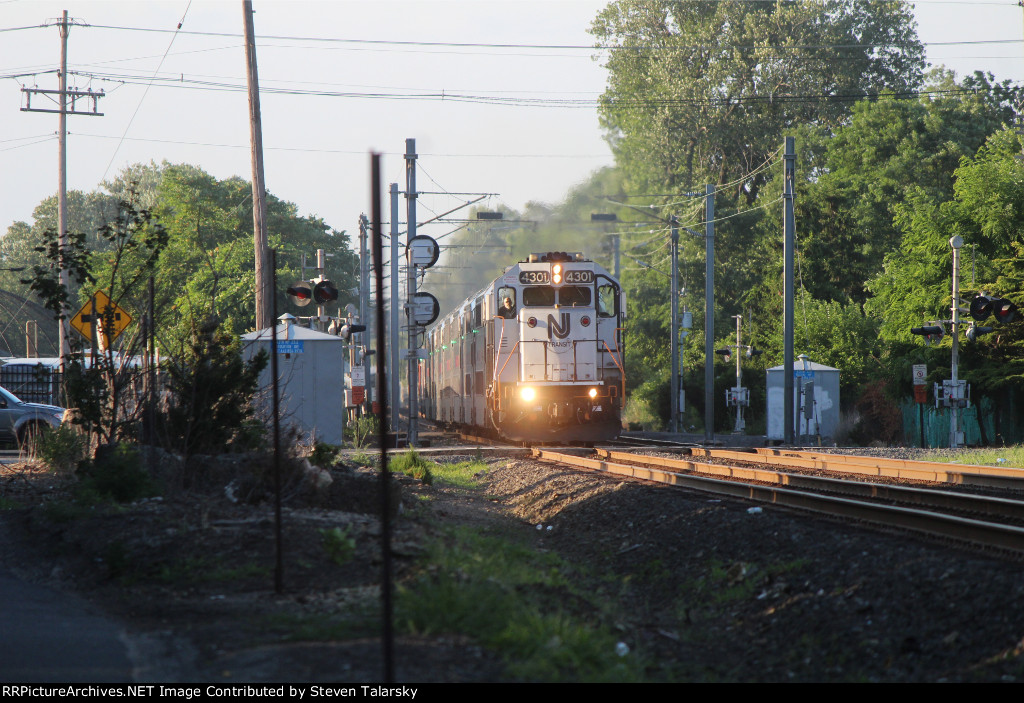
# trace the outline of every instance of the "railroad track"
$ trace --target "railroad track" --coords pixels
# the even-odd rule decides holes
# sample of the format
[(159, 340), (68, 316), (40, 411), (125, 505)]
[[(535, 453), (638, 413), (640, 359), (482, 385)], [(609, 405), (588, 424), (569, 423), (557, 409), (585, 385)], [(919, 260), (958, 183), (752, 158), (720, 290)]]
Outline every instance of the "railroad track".
[[(882, 527), (905, 529), (970, 545), (1009, 551), (1018, 557), (1024, 557), (1024, 502), (1015, 497), (972, 494), (959, 490), (902, 485), (893, 481), (910, 480), (955, 486), (971, 485), (1008, 492), (1024, 490), (1024, 474), (1022, 470), (796, 452), (769, 449), (750, 452), (691, 448), (691, 458), (659, 457), (597, 449), (592, 456), (577, 456), (554, 450), (536, 448), (532, 453), (539, 459), (583, 469), (656, 482), (859, 521)], [(839, 479), (838, 474), (856, 477)]]

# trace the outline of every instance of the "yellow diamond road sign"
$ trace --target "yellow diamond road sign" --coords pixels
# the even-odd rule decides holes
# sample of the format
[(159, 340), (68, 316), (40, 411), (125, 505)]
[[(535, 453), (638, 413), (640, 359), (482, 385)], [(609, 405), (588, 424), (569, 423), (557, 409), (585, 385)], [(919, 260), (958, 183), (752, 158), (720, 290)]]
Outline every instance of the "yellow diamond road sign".
[(70, 324), (88, 340), (92, 339), (94, 302), (97, 328), (103, 331), (104, 341), (108, 344), (114, 341), (128, 326), (132, 321), (132, 317), (125, 311), (113, 302), (104, 291), (98, 290), (70, 320)]

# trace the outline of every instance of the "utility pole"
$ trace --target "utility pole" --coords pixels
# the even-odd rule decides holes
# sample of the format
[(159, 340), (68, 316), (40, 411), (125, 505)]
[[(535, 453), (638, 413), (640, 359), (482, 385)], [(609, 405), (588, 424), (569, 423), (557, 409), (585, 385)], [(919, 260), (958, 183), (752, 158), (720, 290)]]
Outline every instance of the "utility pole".
[(714, 443), (714, 302), (714, 224), (715, 186), (709, 183), (706, 187), (706, 229), (705, 233), (706, 255), (705, 327), (705, 442), (710, 445)]
[[(418, 442), (417, 416), (418, 412), (417, 392), (418, 378), (418, 327), (413, 320), (411, 306), (416, 298), (416, 267), (410, 262), (408, 266), (407, 293), (408, 350), (409, 357), (408, 374), (408, 447), (415, 447)], [(411, 243), (416, 234), (416, 201), (417, 197), (416, 176), (416, 160), (415, 139), (409, 137), (406, 141), (406, 184), (407, 224), (407, 243)]]
[(253, 206), (255, 265), (255, 290), (256, 330), (262, 330), (277, 322), (271, 318), (271, 305), (273, 293), (273, 273), (267, 260), (268, 254), (266, 191), (264, 173), (261, 116), (252, 4), (251, 0), (242, 0), (245, 30), (245, 46), (249, 103)]
[[(22, 88), (26, 101), (21, 111), (55, 113), (59, 115), (58, 179), (58, 246), (60, 253), (60, 268), (59, 281), (64, 290), (69, 290), (70, 277), (64, 261), (64, 254), (67, 243), (67, 114), (102, 116), (98, 111), (98, 99), (105, 96), (104, 91), (95, 92), (91, 91), (67, 90), (67, 49), (70, 27), (73, 23), (64, 10), (58, 25), (61, 39), (61, 53), (58, 91), (33, 88)], [(68, 319), (70, 310), (65, 305), (59, 319), (59, 352), (61, 370), (63, 370), (70, 352), (70, 330)], [(31, 106), (32, 95), (56, 95), (58, 99), (58, 109), (35, 108)], [(77, 111), (77, 101), (82, 98), (91, 100), (92, 111)]]
[(784, 155), (784, 324), (784, 442), (791, 445), (795, 443), (794, 428), (794, 271), (795, 227), (794, 204), (795, 164), (795, 137), (786, 137)]
[(391, 430), (397, 435), (399, 431), (400, 381), (399, 377), (400, 355), (399, 328), (399, 308), (400, 304), (399, 287), (399, 188), (397, 183), (390, 183), (390, 190), (390, 336), (390, 363), (388, 378), (390, 384)]

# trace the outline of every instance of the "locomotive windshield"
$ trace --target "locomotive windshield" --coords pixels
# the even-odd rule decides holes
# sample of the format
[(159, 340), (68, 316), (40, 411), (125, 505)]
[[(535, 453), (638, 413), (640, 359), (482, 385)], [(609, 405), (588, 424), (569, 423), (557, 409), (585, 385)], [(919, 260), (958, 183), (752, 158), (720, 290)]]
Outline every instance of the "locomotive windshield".
[(580, 286), (563, 286), (558, 292), (559, 305), (564, 306), (589, 306), (591, 302), (591, 292), (589, 288)]
[(549, 307), (555, 305), (555, 289), (545, 286), (524, 287), (522, 294), (524, 306), (537, 307)]
[(531, 286), (522, 290), (523, 305), (529, 307), (550, 307), (556, 305), (556, 299), (559, 306), (576, 307), (591, 306), (591, 289), (581, 286), (565, 286), (557, 290), (546, 286)]

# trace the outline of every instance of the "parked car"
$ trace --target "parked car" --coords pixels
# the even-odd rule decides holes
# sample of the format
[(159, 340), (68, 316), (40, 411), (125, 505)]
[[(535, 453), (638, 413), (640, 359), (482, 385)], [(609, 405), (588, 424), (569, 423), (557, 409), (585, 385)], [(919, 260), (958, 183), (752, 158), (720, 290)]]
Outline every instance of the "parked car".
[(25, 402), (4, 388), (0, 386), (0, 442), (22, 445), (47, 429), (58, 427), (62, 422), (66, 412), (64, 408), (56, 406)]

